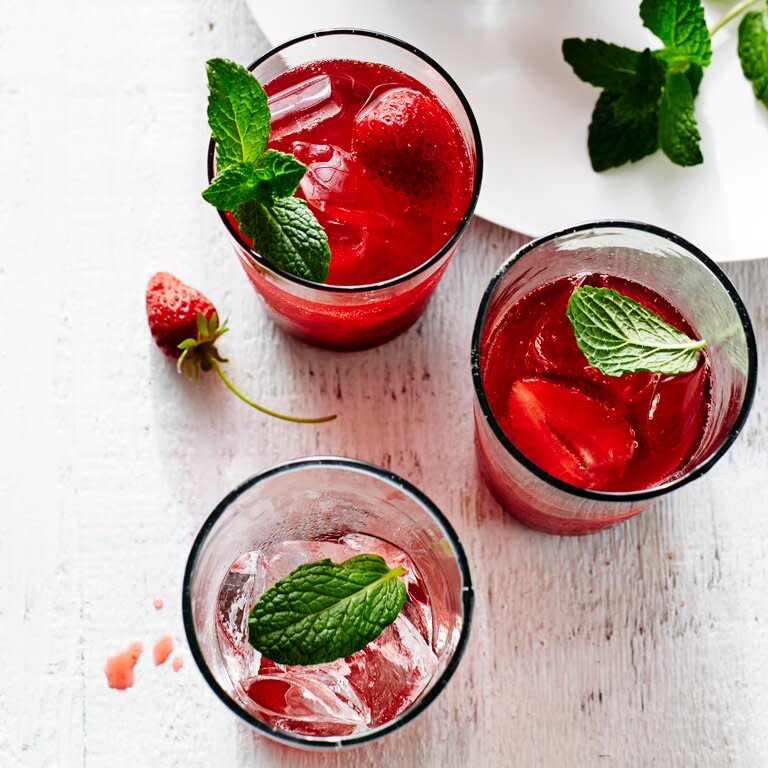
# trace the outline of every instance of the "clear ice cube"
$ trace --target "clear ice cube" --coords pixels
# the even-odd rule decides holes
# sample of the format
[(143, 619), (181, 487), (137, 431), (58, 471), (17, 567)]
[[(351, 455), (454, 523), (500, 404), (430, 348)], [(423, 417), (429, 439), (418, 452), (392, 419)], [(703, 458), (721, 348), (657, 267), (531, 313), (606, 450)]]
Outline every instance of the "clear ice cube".
[(341, 102), (335, 96), (331, 80), (327, 75), (318, 75), (295, 84), (271, 96), (268, 101), (271, 114), (271, 140), (276, 141), (291, 135), (313, 128), (339, 114), (342, 108)]

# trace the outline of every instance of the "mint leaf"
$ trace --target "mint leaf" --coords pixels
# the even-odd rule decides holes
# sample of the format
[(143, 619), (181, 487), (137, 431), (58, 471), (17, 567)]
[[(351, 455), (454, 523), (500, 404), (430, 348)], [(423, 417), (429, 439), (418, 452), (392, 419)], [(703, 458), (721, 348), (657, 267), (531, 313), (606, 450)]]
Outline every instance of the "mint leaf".
[(631, 113), (625, 109), (617, 116), (617, 108), (623, 99), (621, 94), (604, 91), (599, 97), (593, 112), (588, 134), (588, 149), (593, 170), (598, 172), (630, 162), (634, 162), (658, 150), (658, 124), (655, 104), (649, 109)]
[(229, 166), (216, 176), (210, 185), (202, 194), (205, 200), (221, 210), (231, 211), (241, 204), (253, 200), (266, 204), (271, 203), (275, 198), (293, 196), (307, 167), (291, 155), (274, 150), (268, 149), (254, 162), (237, 163)]
[(385, 628), (395, 620), (407, 598), (406, 586), (398, 577), (407, 572), (400, 566), (391, 569), (379, 555), (362, 554), (338, 564), (326, 559), (300, 566), (265, 592), (251, 610), (248, 621), (249, 642), (266, 657), (280, 664), (297, 665), (323, 664), (353, 654), (378, 637)]
[(677, 64), (684, 70), (687, 63), (692, 62), (704, 67), (709, 65), (712, 54), (711, 41), (705, 18), (703, 7), (700, 0), (643, 0), (640, 6), (640, 16), (645, 26), (664, 42), (666, 49), (655, 54), (668, 62), (675, 68)]
[(764, 11), (756, 11), (746, 14), (739, 25), (738, 36), (738, 53), (744, 75), (752, 84), (755, 97), (768, 107), (768, 4)]
[(619, 376), (626, 372), (647, 371), (665, 374), (674, 374), (692, 371), (697, 366), (698, 351), (706, 345), (705, 341), (691, 339), (637, 302), (612, 289), (583, 286), (574, 289), (568, 303), (566, 314), (573, 328), (577, 344), (591, 366), (610, 376)]
[(640, 54), (633, 50), (608, 43), (598, 39), (586, 39), (571, 38), (563, 40), (562, 51), (564, 58), (571, 66), (575, 74), (582, 80), (598, 87), (614, 91), (621, 91), (632, 86), (637, 72)]
[(265, 92), (254, 76), (245, 68), (229, 60), (219, 58), (210, 60), (206, 63), (209, 91), (208, 120), (216, 145), (217, 167), (220, 171), (235, 163), (255, 160), (265, 150), (270, 130), (270, 113)]
[(698, 94), (699, 89), (703, 76), (703, 70), (701, 66), (691, 63), (685, 73), (690, 84), (693, 97), (695, 99)]
[(691, 84), (686, 73), (669, 71), (666, 76), (665, 84), (659, 104), (658, 127), (659, 145), (666, 155), (675, 163), (682, 166), (691, 166), (703, 163), (703, 157), (699, 146), (700, 136), (697, 126), (694, 111), (694, 99)]
[(303, 199), (293, 197), (277, 198), (269, 206), (256, 202), (248, 202), (236, 209), (235, 214), (242, 232), (252, 239), (254, 248), (273, 264), (287, 272), (317, 282), (323, 282), (327, 276), (330, 260), (330, 251), (326, 233)]
[(659, 98), (663, 87), (665, 70), (663, 64), (655, 58), (649, 49), (645, 49), (639, 56), (635, 75), (622, 92), (620, 99), (616, 101), (613, 111), (617, 121), (622, 122), (635, 121), (641, 115), (657, 112)]

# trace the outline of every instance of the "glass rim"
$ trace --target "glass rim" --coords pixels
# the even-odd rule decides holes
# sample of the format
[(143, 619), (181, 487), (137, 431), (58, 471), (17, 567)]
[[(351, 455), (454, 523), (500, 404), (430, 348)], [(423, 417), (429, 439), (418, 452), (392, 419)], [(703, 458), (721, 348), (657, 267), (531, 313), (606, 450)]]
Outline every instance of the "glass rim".
[[(182, 615), (185, 632), (191, 655), (203, 677), (216, 695), (229, 709), (248, 724), (272, 739), (293, 747), (337, 750), (372, 742), (398, 729), (424, 711), (444, 688), (457, 668), (466, 648), (472, 621), (474, 594), (468, 562), (459, 538), (448, 519), (430, 498), (408, 481), (387, 469), (362, 460), (333, 456), (314, 456), (283, 462), (252, 476), (230, 491), (217, 505), (204, 522), (194, 540), (185, 567), (182, 591)], [(244, 493), (265, 480), (301, 468), (334, 467), (355, 471), (375, 477), (394, 486), (409, 496), (431, 516), (448, 540), (462, 579), (461, 601), (462, 609), (462, 626), (456, 646), (446, 666), (425, 694), (420, 697), (406, 710), (388, 722), (364, 732), (335, 737), (302, 735), (272, 727), (261, 721), (242, 707), (224, 691), (212, 674), (203, 656), (195, 631), (191, 599), (191, 583), (199, 552), (211, 530), (228, 508)]]
[[(475, 147), (476, 165), (471, 197), (466, 210), (450, 237), (433, 255), (413, 269), (389, 279), (372, 283), (356, 285), (340, 285), (316, 282), (290, 273), (272, 264), (246, 243), (242, 236), (223, 211), (216, 209), (228, 232), (251, 259), (264, 268), (282, 278), (302, 286), (323, 292), (349, 294), (377, 291), (405, 282), (434, 266), (454, 247), (473, 215), (479, 195), (483, 172), (483, 155), (481, 138), (477, 121), (466, 97), (456, 82), (446, 70), (430, 56), (417, 47), (394, 36), (366, 29), (339, 27), (319, 30), (294, 37), (272, 48), (246, 68), (250, 71), (288, 47), (316, 38), (337, 35), (368, 37), (390, 43), (407, 51), (421, 59), (434, 69), (449, 85), (459, 100), (469, 122)], [(215, 141), (212, 135), (209, 141), (207, 157), (207, 172), (209, 185), (214, 177)]]
[[(685, 485), (704, 474), (722, 458), (742, 430), (753, 403), (757, 382), (757, 346), (750, 317), (742, 300), (729, 278), (713, 260), (689, 241), (659, 226), (637, 221), (620, 219), (601, 219), (568, 227), (533, 239), (513, 252), (497, 270), (486, 288), (477, 313), (471, 341), (471, 365), (474, 388), (483, 416), (497, 439), (510, 455), (535, 475), (549, 484), (572, 495), (595, 501), (615, 502), (629, 502), (653, 499)], [(726, 291), (737, 312), (745, 335), (748, 359), (748, 372), (743, 402), (732, 428), (720, 444), (705, 460), (679, 477), (647, 488), (634, 491), (604, 491), (576, 486), (554, 476), (525, 456), (504, 433), (492, 411), (485, 393), (480, 370), (480, 349), (482, 333), (490, 303), (499, 283), (510, 268), (529, 253), (556, 239), (582, 231), (593, 229), (600, 229), (615, 228), (645, 232), (667, 240), (679, 246), (709, 269)]]

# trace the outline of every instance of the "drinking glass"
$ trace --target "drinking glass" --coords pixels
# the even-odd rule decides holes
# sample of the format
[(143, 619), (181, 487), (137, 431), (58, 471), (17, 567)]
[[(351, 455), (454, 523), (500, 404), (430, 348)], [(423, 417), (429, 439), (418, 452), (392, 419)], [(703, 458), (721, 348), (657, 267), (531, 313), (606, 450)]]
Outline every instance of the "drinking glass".
[[(474, 409), (476, 455), (481, 476), (504, 509), (530, 527), (555, 534), (586, 534), (606, 528), (637, 514), (653, 500), (676, 490), (707, 472), (728, 450), (743, 427), (753, 400), (757, 374), (756, 344), (749, 316), (733, 285), (713, 261), (685, 239), (652, 225), (628, 221), (597, 221), (555, 232), (524, 245), (501, 266), (485, 291), (477, 316), (472, 341), (472, 372), (475, 392)], [(535, 289), (564, 277), (596, 273), (632, 280), (661, 295), (685, 317), (699, 338), (706, 339), (711, 378), (710, 411), (700, 443), (689, 461), (670, 477), (653, 486), (624, 493), (581, 488), (554, 477), (525, 456), (504, 433), (489, 405), (483, 381), (488, 341), (510, 307)]]
[[(367, 743), (401, 727), (425, 709), (443, 689), (459, 663), (468, 638), (474, 596), (467, 561), (455, 531), (433, 502), (408, 482), (386, 470), (361, 461), (332, 457), (316, 457), (286, 462), (251, 478), (227, 495), (202, 526), (189, 555), (183, 582), (183, 618), (191, 653), (208, 684), (229, 709), (261, 733), (284, 744), (305, 748), (334, 749)], [(411, 562), (431, 608), (430, 659), (437, 662), (431, 678), (399, 714), (387, 722), (340, 736), (308, 735), (263, 721), (238, 682), (232, 679), (218, 633), (218, 603), (224, 580), (243, 553), (266, 551), (284, 542), (329, 543), (351, 536), (363, 535), (403, 552)], [(369, 682), (373, 685), (388, 684), (377, 679), (374, 669)]]
[[(404, 331), (422, 314), (447, 266), (475, 207), (482, 177), (482, 148), (477, 123), (465, 97), (453, 79), (440, 65), (416, 47), (384, 34), (352, 29), (334, 29), (307, 34), (279, 45), (248, 67), (262, 84), (267, 83), (282, 73), (299, 65), (326, 59), (347, 59), (380, 63), (404, 72), (429, 88), (442, 102), (453, 117), (465, 141), (472, 175), (472, 192), (466, 211), (442, 247), (414, 269), (382, 282), (348, 286), (317, 283), (291, 274), (269, 263), (245, 241), (227, 213), (219, 212), (243, 269), (275, 322), (287, 332), (311, 343), (335, 349), (360, 349), (383, 343)], [(208, 177), (210, 182), (215, 174), (215, 142), (211, 139), (208, 155)]]

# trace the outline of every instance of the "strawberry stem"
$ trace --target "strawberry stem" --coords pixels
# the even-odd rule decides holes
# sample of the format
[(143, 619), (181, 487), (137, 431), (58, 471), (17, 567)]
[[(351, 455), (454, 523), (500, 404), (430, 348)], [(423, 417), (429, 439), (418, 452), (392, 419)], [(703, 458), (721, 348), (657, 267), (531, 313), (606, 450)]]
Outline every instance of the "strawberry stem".
[(277, 412), (261, 405), (255, 402), (238, 390), (215, 359), (209, 358), (210, 364), (227, 387), (238, 397), (247, 404), (261, 412), (276, 418), (296, 423), (321, 423), (330, 421), (336, 419), (336, 414), (314, 418), (309, 418), (295, 417)]

